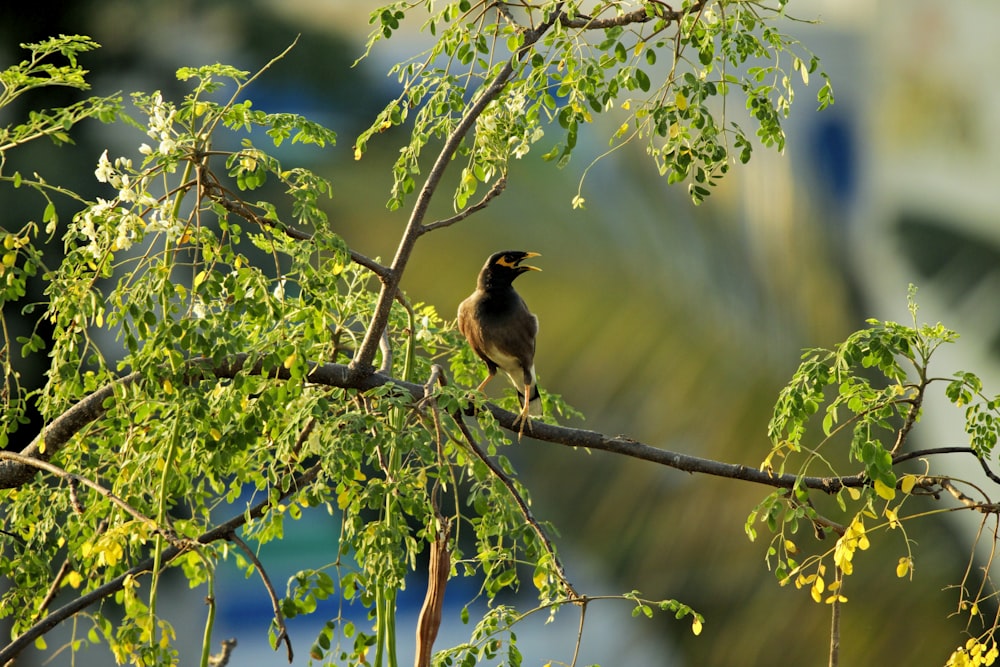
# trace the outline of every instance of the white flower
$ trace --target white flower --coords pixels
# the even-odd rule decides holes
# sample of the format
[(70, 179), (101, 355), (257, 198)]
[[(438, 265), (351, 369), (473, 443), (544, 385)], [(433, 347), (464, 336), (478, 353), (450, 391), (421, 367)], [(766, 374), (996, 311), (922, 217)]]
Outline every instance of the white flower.
[(176, 149), (176, 142), (169, 138), (164, 138), (160, 143), (158, 148), (158, 152), (162, 155), (168, 155)]
[(151, 147), (148, 144), (144, 143), (140, 145), (139, 150), (140, 154), (150, 156), (148, 155), (152, 155), (153, 151)]
[(106, 148), (99, 159), (98, 166), (95, 172), (95, 176), (100, 183), (107, 183), (116, 175), (113, 167), (108, 157), (108, 151)]
[(496, 131), (497, 125), (495, 114), (488, 112), (486, 112), (477, 119), (477, 124), (481, 133), (492, 133)]
[(112, 244), (112, 250), (116, 251), (129, 249), (133, 244), (138, 235), (137, 229), (142, 223), (141, 219), (133, 213), (129, 213), (121, 216), (119, 220), (118, 228), (116, 237)]
[(192, 316), (196, 319), (204, 319), (207, 314), (207, 308), (205, 303), (197, 293), (193, 299), (191, 310)]
[(524, 93), (519, 91), (504, 99), (504, 103), (508, 111), (516, 115), (521, 114), (525, 106), (526, 100)]

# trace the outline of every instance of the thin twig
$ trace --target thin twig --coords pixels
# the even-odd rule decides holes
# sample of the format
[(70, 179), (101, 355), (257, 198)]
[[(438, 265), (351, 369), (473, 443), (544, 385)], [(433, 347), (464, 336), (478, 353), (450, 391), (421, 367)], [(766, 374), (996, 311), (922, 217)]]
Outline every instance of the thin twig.
[(237, 644), (237, 640), (234, 638), (226, 639), (221, 641), (222, 650), (217, 654), (210, 656), (209, 661), (210, 667), (226, 667), (228, 664), (232, 653)]
[(575, 667), (577, 662), (581, 647), (587, 608), (589, 600), (586, 596), (583, 596), (578, 603), (580, 610), (580, 619), (575, 647), (570, 667)]
[(504, 176), (499, 178), (481, 200), (475, 204), (448, 218), (425, 224), (421, 226), (421, 233), (427, 233), (445, 227), (452, 225), (487, 207), (492, 200), (503, 192), (507, 184), (507, 178)]
[(237, 545), (251, 561), (259, 574), (269, 595), (275, 620), (279, 630), (276, 641), (286, 643), (288, 661), (290, 665), (293, 661), (293, 651), (284, 618), (280, 608), (280, 602), (268, 575), (262, 563), (253, 551), (236, 533), (234, 529), (225, 539)]
[[(242, 218), (263, 228), (275, 229), (295, 240), (309, 241), (313, 239), (313, 235), (285, 224), (273, 218), (260, 215), (241, 199), (232, 196), (227, 189), (220, 184), (210, 172), (206, 171), (206, 176), (211, 176), (211, 181), (204, 182), (203, 189), (208, 197), (228, 211)], [(351, 260), (376, 274), (382, 281), (388, 276), (390, 269), (372, 259), (353, 250), (349, 250)]]
[(963, 492), (955, 485), (951, 479), (943, 477), (929, 478), (932, 481), (948, 492), (957, 500), (967, 507), (983, 513), (1000, 513), (1000, 506), (996, 503), (986, 503), (980, 502), (970, 497)]
[(33, 620), (38, 618), (48, 607), (58, 592), (62, 582), (65, 577), (70, 571), (71, 565), (69, 558), (66, 558), (63, 562), (52, 583), (46, 595), (40, 604), (33, 617)]
[(977, 458), (986, 476), (995, 483), (1000, 484), (1000, 477), (989, 467), (988, 462), (971, 447), (959, 446), (931, 448), (904, 453), (893, 457), (893, 463), (894, 465), (905, 461), (932, 455), (960, 453), (966, 453), (971, 454)]
[(474, 453), (491, 471), (507, 489), (518, 506), (524, 518), (531, 526), (551, 558), (557, 575), (562, 583), (569, 597), (575, 598), (580, 597), (566, 576), (562, 563), (557, 554), (554, 546), (542, 527), (532, 513), (526, 502), (516, 488), (512, 480), (499, 466), (494, 463), (480, 447), (460, 414), (453, 414), (452, 417), (462, 433), (467, 443)]
[(190, 546), (190, 542), (180, 538), (169, 529), (160, 525), (153, 519), (139, 512), (107, 488), (87, 478), (69, 472), (48, 462), (31, 457), (7, 451), (0, 451), (0, 459), (10, 460), (25, 466), (32, 467), (49, 472), (70, 482), (71, 488), (73, 484), (80, 483), (108, 499), (115, 505), (137, 520), (151, 526), (155, 533), (159, 534), (173, 545), (182, 548)]
[(843, 585), (843, 576), (839, 577), (840, 587), (836, 592), (835, 597), (831, 604), (831, 623), (830, 644), (829, 667), (839, 667), (840, 647), (840, 634), (841, 604), (839, 596), (841, 594)]
[(891, 452), (893, 454), (900, 451), (910, 431), (915, 424), (920, 412), (927, 385), (925, 378), (916, 388), (916, 392), (915, 397), (911, 400), (909, 409), (905, 418), (904, 423), (897, 433), (897, 437)]
[(390, 374), (392, 370), (392, 363), (393, 359), (392, 348), (389, 340), (388, 329), (383, 331), (379, 346), (382, 354), (382, 361), (377, 372), (384, 374)]

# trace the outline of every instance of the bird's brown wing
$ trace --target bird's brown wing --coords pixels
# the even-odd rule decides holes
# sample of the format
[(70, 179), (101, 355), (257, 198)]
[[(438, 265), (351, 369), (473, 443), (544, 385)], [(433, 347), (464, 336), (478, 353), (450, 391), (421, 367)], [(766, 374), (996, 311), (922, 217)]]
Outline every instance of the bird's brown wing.
[(488, 355), (485, 348), (482, 329), (477, 323), (476, 311), (479, 299), (479, 294), (475, 293), (461, 302), (458, 309), (457, 322), (459, 330), (466, 338), (474, 352), (486, 363), (491, 374), (496, 372), (497, 365)]

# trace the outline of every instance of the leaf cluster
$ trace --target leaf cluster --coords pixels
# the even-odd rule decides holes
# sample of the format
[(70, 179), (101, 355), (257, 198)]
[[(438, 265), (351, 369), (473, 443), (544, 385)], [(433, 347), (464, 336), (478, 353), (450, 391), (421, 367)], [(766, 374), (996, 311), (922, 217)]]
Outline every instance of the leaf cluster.
[[(522, 158), (547, 132), (557, 137), (543, 158), (564, 166), (577, 148), (581, 128), (594, 122), (595, 115), (615, 111), (619, 127), (610, 138), (610, 151), (639, 141), (668, 183), (686, 182), (694, 203), (703, 202), (734, 160), (749, 161), (753, 144), (740, 122), (730, 119), (724, 102), (731, 93), (741, 94), (760, 143), (781, 150), (784, 146), (783, 120), (788, 116), (795, 92), (794, 74), (806, 85), (816, 72), (825, 80), (817, 95), (821, 109), (833, 102), (831, 83), (819, 69), (819, 59), (774, 26), (785, 10), (760, 3), (686, 2), (676, 12), (663, 3), (602, 2), (592, 16), (577, 15), (574, 4), (551, 0), (521, 3), (516, 7), (464, 0), (445, 3), (394, 3), (372, 12), (369, 51), (381, 40), (392, 36), (420, 5), (430, 14), (421, 27), (436, 38), (429, 50), (393, 68), (403, 91), (387, 105), (355, 143), (355, 157), (360, 160), (373, 137), (399, 125), (410, 124), (409, 139), (394, 167), (394, 184), (388, 208), (398, 209), (416, 186), (422, 151), (431, 140), (447, 137), (467, 118), (467, 97), (491, 96), (489, 103), (457, 150), (465, 164), (453, 200), (461, 210), (480, 185), (506, 175), (511, 158)], [(573, 205), (582, 207), (585, 198), (578, 194)]]
[[(916, 558), (905, 527), (908, 522), (928, 514), (926, 510), (904, 511), (919, 498), (947, 492), (972, 509), (990, 506), (986, 493), (972, 483), (968, 486), (984, 497), (977, 502), (958, 489), (959, 481), (933, 473), (926, 458), (924, 474), (901, 473), (898, 466), (921, 452), (912, 452), (911, 432), (920, 419), (928, 392), (939, 386), (950, 403), (965, 408), (965, 425), (970, 447), (927, 450), (927, 454), (959, 452), (974, 454), (994, 481), (989, 465), (1000, 425), (1000, 396), (985, 397), (981, 380), (975, 374), (959, 370), (946, 378), (931, 374), (931, 360), (940, 345), (956, 342), (957, 334), (940, 324), (918, 325), (914, 290), (911, 286), (909, 301), (912, 324), (873, 320), (832, 349), (806, 350), (800, 365), (778, 397), (768, 431), (773, 446), (761, 468), (781, 473), (794, 464), (795, 483), (768, 495), (748, 516), (745, 532), (755, 540), (757, 523), (764, 523), (773, 535), (766, 557), (780, 583), (806, 588), (817, 603), (838, 604), (847, 601), (841, 585), (854, 571), (857, 555), (869, 549), (876, 536), (898, 534), (902, 552), (895, 566), (896, 577), (912, 577)], [(820, 514), (810, 489), (821, 489), (834, 496), (841, 517)], [(834, 534), (836, 542), (805, 551), (800, 528), (808, 526), (820, 536)], [(966, 602), (963, 581), (962, 608), (975, 610), (981, 597), (990, 595), (981, 585), (973, 603)], [(989, 630), (973, 648), (985, 656), (993, 630)], [(805, 484), (808, 475), (825, 477), (822, 483)]]
[[(328, 223), (322, 203), (332, 192), (331, 182), (303, 167), (286, 167), (276, 152), (286, 140), (321, 147), (334, 145), (335, 133), (292, 113), (263, 114), (239, 98), (255, 75), (222, 65), (179, 71), (191, 91), (176, 102), (158, 92), (133, 94), (134, 115), (121, 118), (139, 134), (136, 156), (100, 156), (94, 176), (108, 187), (108, 197), (84, 202), (70, 220), (48, 216), (48, 235), (61, 237), (66, 260), (45, 270), (46, 301), (32, 306), (54, 330), (50, 343), (35, 334), (21, 341), (24, 354), (48, 356), (47, 383), (37, 392), (14, 391), (1, 416), (7, 433), (22, 419), (23, 406), (32, 401), (52, 421), (99, 388), (115, 384), (125, 371), (143, 381), (119, 384), (98, 418), (54, 451), (39, 450), (67, 474), (92, 480), (105, 494), (79, 492), (71, 479), (36, 475), (25, 485), (4, 492), (3, 534), (14, 541), (0, 559), (0, 573), (15, 585), (4, 590), (1, 616), (11, 617), (15, 635), (29, 631), (43, 615), (56, 561), (65, 560), (65, 572), (54, 585), (71, 586), (83, 597), (117, 581), (116, 611), (100, 607), (81, 616), (79, 642), (106, 642), (118, 661), (160, 665), (176, 660), (174, 630), (156, 610), (160, 569), (179, 566), (192, 586), (211, 585), (216, 570), (230, 560), (250, 573), (261, 566), (218, 541), (204, 541), (224, 516), (245, 516), (240, 537), (259, 545), (283, 538), (286, 523), (321, 510), (333, 515), (342, 525), (336, 554), (293, 578), (278, 609), (271, 640), (282, 641), (283, 617), (314, 613), (318, 601), (333, 595), (371, 610), (372, 626), (363, 630), (342, 614), (328, 621), (310, 649), (314, 659), (357, 663), (370, 652), (395, 654), (394, 604), (428, 539), (444, 521), (453, 526), (452, 575), (474, 577), (486, 602), (518, 586), (526, 566), (544, 602), (565, 598), (567, 585), (541, 524), (525, 516), (530, 499), (501, 450), (511, 441), (486, 411), (480, 421), (489, 452), (482, 452), (459, 416), (469, 403), (464, 390), (451, 386), (430, 387), (423, 406), (389, 383), (361, 394), (311, 381), (316, 364), (349, 362), (374, 314), (381, 265), (352, 253)], [(380, 362), (384, 373), (406, 380), (428, 377), (440, 357), (456, 357), (460, 376), (470, 376), (478, 362), (455, 354), (459, 335), (430, 305), (412, 304), (401, 294), (391, 310)], [(41, 269), (38, 225), (4, 235), (5, 306), (23, 295), (24, 280)], [(148, 587), (131, 571), (152, 557), (153, 577)], [(242, 367), (222, 379), (205, 369), (226, 366), (241, 358)], [(280, 195), (256, 202), (248, 196), (279, 183)], [(180, 557), (160, 563), (167, 544), (179, 546)], [(211, 639), (211, 609), (206, 620), (206, 649)], [(266, 148), (253, 140), (263, 130)], [(247, 498), (261, 509), (246, 512)]]

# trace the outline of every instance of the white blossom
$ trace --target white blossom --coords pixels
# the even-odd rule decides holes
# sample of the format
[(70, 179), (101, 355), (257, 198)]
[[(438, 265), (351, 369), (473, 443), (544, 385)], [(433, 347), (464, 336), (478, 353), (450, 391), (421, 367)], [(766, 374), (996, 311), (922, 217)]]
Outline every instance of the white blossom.
[(95, 176), (100, 183), (108, 183), (115, 175), (115, 171), (108, 157), (108, 151), (106, 148), (99, 159), (98, 166), (95, 172)]

